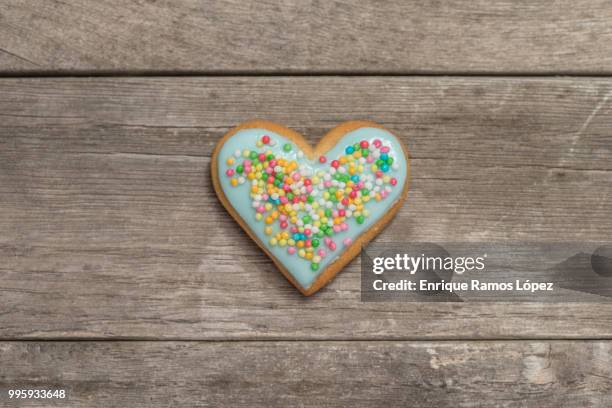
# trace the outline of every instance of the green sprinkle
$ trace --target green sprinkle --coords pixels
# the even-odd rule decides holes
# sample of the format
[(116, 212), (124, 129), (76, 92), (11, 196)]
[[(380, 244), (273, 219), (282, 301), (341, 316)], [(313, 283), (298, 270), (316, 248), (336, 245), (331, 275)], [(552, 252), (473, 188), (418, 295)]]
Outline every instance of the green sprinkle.
[(284, 143), (283, 150), (286, 152), (290, 152), (292, 149), (292, 145), (288, 143), (286, 143), (285, 145)]
[(319, 264), (314, 262), (312, 262), (310, 266), (311, 270), (316, 271), (319, 269)]
[(257, 159), (258, 157), (257, 153), (255, 151), (251, 151), (249, 155), (250, 159), (253, 160)]
[(315, 248), (319, 246), (320, 242), (318, 239), (314, 239), (311, 241), (312, 247), (314, 247)]
[(365, 217), (362, 215), (358, 215), (360, 216), (356, 217), (356, 220), (358, 224), (363, 224), (365, 220)]
[(365, 148), (364, 147), (361, 151), (363, 157), (367, 157), (369, 154), (369, 149)]
[(238, 165), (236, 168), (237, 173), (242, 174), (244, 170), (244, 169), (243, 165)]

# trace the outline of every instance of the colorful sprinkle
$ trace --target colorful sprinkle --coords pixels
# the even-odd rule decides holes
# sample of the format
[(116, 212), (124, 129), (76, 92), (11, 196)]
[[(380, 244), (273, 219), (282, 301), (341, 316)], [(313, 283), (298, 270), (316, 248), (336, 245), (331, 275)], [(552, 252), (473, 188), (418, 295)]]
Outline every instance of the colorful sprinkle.
[[(342, 239), (337, 236), (365, 223), (370, 213), (368, 203), (384, 200), (398, 183), (392, 172), (399, 167), (393, 157), (393, 152), (378, 139), (360, 141), (351, 145), (343, 146), (342, 154), (330, 161), (327, 167), (315, 169), (302, 165), (285, 153), (293, 152), (292, 143), (285, 143), (272, 150), (278, 141), (265, 133), (249, 148), (238, 150), (225, 160), (225, 173), (233, 187), (247, 184), (255, 220), (262, 223), (262, 227), (270, 246), (283, 248), (290, 255), (305, 259), (312, 271), (318, 271), (329, 252), (335, 251), (339, 241), (346, 247), (353, 245), (353, 239), (346, 237)], [(322, 164), (328, 163), (328, 158), (322, 154), (317, 160)], [(298, 149), (295, 155), (298, 159), (305, 155)]]

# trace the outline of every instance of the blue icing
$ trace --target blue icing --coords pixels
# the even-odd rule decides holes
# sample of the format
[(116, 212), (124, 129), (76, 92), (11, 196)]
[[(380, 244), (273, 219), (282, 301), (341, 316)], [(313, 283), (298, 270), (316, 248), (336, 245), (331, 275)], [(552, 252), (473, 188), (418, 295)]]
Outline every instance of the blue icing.
[[(325, 154), (328, 162), (320, 164), (317, 157), (313, 162), (304, 157), (298, 158), (299, 148), (290, 140), (280, 135), (265, 129), (244, 129), (237, 132), (224, 143), (218, 155), (218, 177), (223, 192), (235, 210), (248, 225), (257, 237), (303, 288), (308, 289), (325, 268), (345, 252), (343, 240), (348, 237), (354, 240), (380, 219), (399, 198), (405, 185), (407, 176), (407, 165), (403, 150), (398, 140), (389, 132), (379, 128), (363, 127), (348, 133), (341, 138), (334, 147)], [(247, 149), (259, 152), (271, 150), (274, 154), (304, 165), (313, 172), (329, 169), (331, 161), (345, 154), (346, 147), (367, 139), (371, 144), (374, 139), (379, 139), (391, 149), (389, 155), (394, 158), (395, 168), (390, 169), (386, 174), (397, 179), (397, 185), (393, 187), (386, 198), (379, 202), (372, 199), (363, 206), (371, 212), (362, 225), (358, 224), (354, 218), (347, 219), (348, 230), (336, 233), (331, 237), (337, 244), (336, 251), (331, 251), (324, 245), (324, 238), (320, 238), (321, 246), (328, 254), (320, 260), (318, 271), (311, 270), (310, 261), (300, 257), (296, 254), (292, 255), (287, 252), (287, 247), (273, 246), (269, 244), (270, 237), (263, 232), (266, 224), (255, 219), (256, 212), (252, 205), (250, 193), (251, 184), (249, 180), (234, 187), (230, 183), (230, 178), (225, 173), (228, 168), (236, 168), (237, 163), (242, 163), (244, 157), (236, 158), (235, 151)], [(255, 143), (264, 135), (268, 135), (275, 143), (274, 147), (267, 145), (261, 148), (256, 148)], [(281, 230), (277, 222), (273, 222), (273, 235)], [(288, 143), (292, 144), (292, 149), (289, 153), (283, 150), (283, 146)], [(225, 161), (232, 156), (236, 162), (230, 167)]]

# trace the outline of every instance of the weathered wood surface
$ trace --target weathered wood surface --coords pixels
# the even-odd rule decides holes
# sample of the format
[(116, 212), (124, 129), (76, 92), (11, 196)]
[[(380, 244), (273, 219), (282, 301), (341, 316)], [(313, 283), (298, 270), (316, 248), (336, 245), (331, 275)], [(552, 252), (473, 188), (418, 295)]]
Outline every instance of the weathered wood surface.
[(342, 120), (367, 118), (380, 122), (400, 135), (411, 150), (413, 180), (407, 203), (377, 242), (410, 241), (512, 240), (609, 241), (612, 230), (612, 99), (612, 79), (433, 78), (249, 78), (0, 79), (0, 338), (82, 338), (281, 339), (612, 338), (612, 306), (592, 304), (369, 304), (360, 302), (359, 260), (352, 262), (327, 288), (308, 300), (297, 293), (221, 208), (210, 186), (209, 159), (214, 144), (229, 128), (249, 118), (260, 117), (282, 123), (306, 134), (313, 142)]
[(576, 73), (612, 73), (612, 3), (608, 0), (581, 1), (571, 0), (548, 1), (460, 0), (438, 2), (406, 1), (285, 1), (281, 2), (230, 0), (222, 1), (178, 0), (141, 1), (101, 0), (93, 2), (84, 0), (35, 2), (24, 0), (0, 2), (0, 72), (160, 72), (164, 71), (217, 72), (372, 72), (417, 73), (427, 72)]
[[(609, 342), (516, 342), (221, 342), (84, 342), (0, 343), (2, 366), (0, 377), (1, 402), (7, 407), (52, 406), (73, 407), (161, 407), (174, 406), (289, 407), (351, 406), (358, 407), (389, 406), (394, 407), (502, 407), (509, 408), (530, 406), (543, 408), (608, 407), (612, 404), (612, 348)], [(19, 388), (66, 389), (68, 399), (61, 401), (7, 400), (6, 389)]]

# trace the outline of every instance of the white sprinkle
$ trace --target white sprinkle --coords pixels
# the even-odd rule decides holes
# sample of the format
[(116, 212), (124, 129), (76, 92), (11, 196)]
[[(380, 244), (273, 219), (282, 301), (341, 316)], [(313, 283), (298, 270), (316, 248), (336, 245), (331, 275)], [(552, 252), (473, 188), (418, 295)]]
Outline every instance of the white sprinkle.
[(377, 179), (376, 179), (375, 183), (378, 187), (379, 186), (383, 184), (383, 180), (379, 178)]
[(242, 157), (241, 156), (241, 152), (240, 150), (236, 150), (234, 153), (234, 156), (238, 158)]

